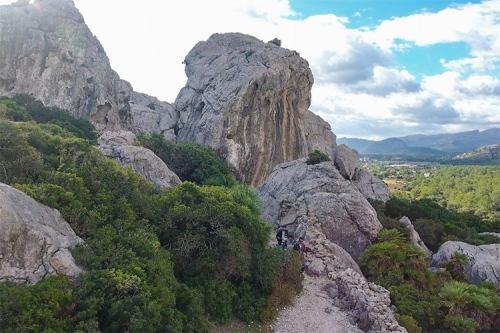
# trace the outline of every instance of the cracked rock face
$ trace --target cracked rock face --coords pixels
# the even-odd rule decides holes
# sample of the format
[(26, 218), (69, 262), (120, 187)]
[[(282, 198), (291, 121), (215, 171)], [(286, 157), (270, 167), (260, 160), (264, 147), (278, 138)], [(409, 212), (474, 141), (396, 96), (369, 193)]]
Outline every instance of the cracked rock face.
[(441, 245), (437, 253), (432, 256), (431, 267), (439, 267), (439, 263), (449, 261), (454, 253), (457, 252), (466, 255), (469, 260), (470, 264), (465, 267), (465, 272), (468, 282), (472, 284), (476, 284), (483, 281), (488, 281), (500, 285), (500, 263), (498, 259), (500, 256), (500, 244), (492, 244), (475, 246), (463, 242), (453, 241), (448, 241)]
[(0, 182), (0, 281), (7, 280), (17, 282), (27, 282), (33, 284), (41, 280), (47, 276), (56, 274), (65, 276), (69, 278), (74, 278), (82, 271), (76, 264), (68, 249), (82, 242), (57, 210), (44, 206), (22, 192)]
[(180, 92), (174, 104), (175, 111), (179, 113), (178, 132), (178, 141), (193, 141), (209, 145), (230, 166), (238, 180), (246, 184), (259, 185), (268, 176), (275, 165), (306, 156), (307, 152), (306, 135), (304, 130), (306, 113), (311, 101), (311, 89), (313, 82), (313, 77), (307, 61), (294, 52), (270, 43), (265, 43), (251, 36), (237, 33), (212, 35), (207, 41), (197, 43), (185, 58), (186, 72), (188, 79), (186, 86)]
[(261, 217), (276, 227), (286, 225), (292, 237), (304, 236), (313, 224), (318, 225), (317, 230), (324, 234), (328, 240), (340, 246), (346, 251), (357, 261), (362, 252), (374, 241), (382, 226), (378, 220), (376, 212), (355, 186), (341, 175), (332, 162), (325, 162), (314, 165), (307, 165), (304, 158), (278, 165), (262, 185), (257, 188), (262, 204), (263, 213)]

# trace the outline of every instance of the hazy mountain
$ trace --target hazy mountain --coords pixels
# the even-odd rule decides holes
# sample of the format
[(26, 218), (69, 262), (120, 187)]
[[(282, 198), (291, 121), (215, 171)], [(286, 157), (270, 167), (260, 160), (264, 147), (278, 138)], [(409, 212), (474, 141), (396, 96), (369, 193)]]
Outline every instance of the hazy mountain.
[(473, 150), (456, 156), (452, 158), (453, 162), (460, 162), (460, 164), (500, 164), (500, 144), (495, 144), (493, 145), (483, 146)]
[(351, 148), (355, 149), (361, 154), (384, 154), (435, 155), (460, 154), (468, 152), (481, 147), (500, 143), (500, 128), (494, 128), (482, 131), (478, 130), (447, 134), (425, 135), (420, 134), (416, 135), (412, 135), (396, 138), (391, 138), (379, 141), (354, 138), (337, 138), (337, 144), (344, 144)]

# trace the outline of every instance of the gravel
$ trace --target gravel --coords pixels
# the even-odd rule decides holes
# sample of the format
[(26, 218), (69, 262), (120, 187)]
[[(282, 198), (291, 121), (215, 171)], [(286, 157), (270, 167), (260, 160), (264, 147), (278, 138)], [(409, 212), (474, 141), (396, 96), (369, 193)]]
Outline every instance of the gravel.
[(346, 312), (342, 312), (340, 308), (333, 306), (331, 298), (321, 290), (322, 286), (329, 282), (326, 278), (316, 278), (305, 274), (303, 290), (296, 300), (295, 305), (282, 309), (279, 313), (277, 319), (270, 324), (268, 331), (278, 333), (306, 333), (310, 332), (319, 333), (365, 333), (349, 322)]

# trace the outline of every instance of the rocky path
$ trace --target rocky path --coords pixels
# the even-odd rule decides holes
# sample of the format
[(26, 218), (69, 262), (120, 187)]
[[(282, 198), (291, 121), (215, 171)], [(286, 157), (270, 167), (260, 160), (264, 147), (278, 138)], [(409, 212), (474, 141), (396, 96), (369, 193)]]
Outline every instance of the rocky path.
[(350, 323), (347, 317), (347, 313), (343, 312), (337, 307), (333, 306), (331, 300), (327, 294), (321, 290), (322, 286), (329, 281), (323, 278), (316, 278), (305, 274), (304, 284), (304, 288), (302, 292), (298, 297), (295, 305), (286, 308), (280, 311), (277, 319), (270, 324), (269, 328), (269, 332), (282, 333), (304, 333), (308, 332), (321, 333), (363, 333), (363, 331)]

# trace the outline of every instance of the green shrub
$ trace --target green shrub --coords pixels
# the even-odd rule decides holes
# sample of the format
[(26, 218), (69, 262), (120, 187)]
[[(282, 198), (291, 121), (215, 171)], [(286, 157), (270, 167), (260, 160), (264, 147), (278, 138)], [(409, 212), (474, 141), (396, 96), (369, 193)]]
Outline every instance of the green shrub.
[(445, 319), (445, 327), (451, 331), (449, 332), (462, 333), (475, 333), (478, 327), (477, 323), (472, 319), (457, 315), (447, 315)]
[(398, 316), (397, 320), (400, 325), (406, 328), (408, 333), (422, 333), (422, 329), (417, 323), (411, 316), (401, 315), (402, 316)]
[(183, 181), (188, 181), (193, 182), (199, 185), (212, 185), (230, 187), (235, 186), (237, 183), (228, 167), (212, 149), (208, 146), (193, 142), (182, 142), (175, 144), (167, 140), (160, 134), (152, 134), (147, 136), (139, 135), (138, 140), (143, 146), (151, 150), (164, 161), (167, 166)]
[(51, 276), (32, 286), (7, 282), (0, 283), (0, 325), (2, 332), (25, 332), (29, 331), (36, 332), (66, 332), (74, 330), (72, 324), (70, 317), (75, 312), (73, 289), (70, 283), (60, 276)]
[(330, 157), (328, 155), (317, 150), (313, 151), (315, 152), (309, 154), (306, 162), (308, 165), (312, 165), (320, 163), (326, 161), (331, 161)]

